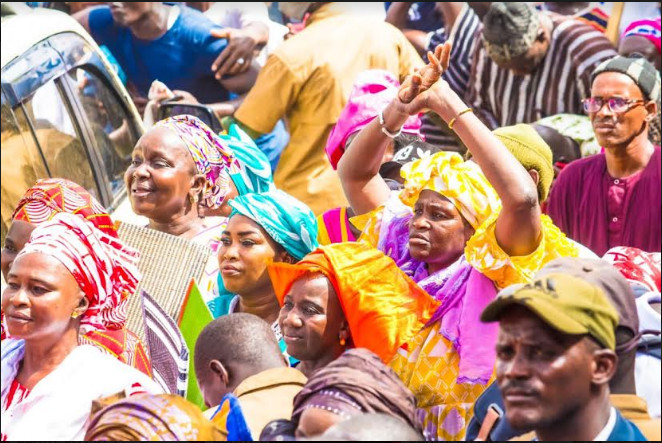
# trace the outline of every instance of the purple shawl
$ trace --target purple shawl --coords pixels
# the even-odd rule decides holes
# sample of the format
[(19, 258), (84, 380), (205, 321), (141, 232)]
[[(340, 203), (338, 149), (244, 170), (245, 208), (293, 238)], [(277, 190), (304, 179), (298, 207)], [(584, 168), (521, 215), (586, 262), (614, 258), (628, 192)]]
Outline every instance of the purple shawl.
[(380, 240), (378, 248), (393, 259), (399, 267), (427, 292), (442, 303), (426, 326), (440, 322), (439, 332), (452, 343), (459, 356), (459, 366), (458, 383), (477, 383), (486, 384), (492, 376), (496, 356), (495, 347), (498, 331), (498, 323), (485, 324), (480, 321), (480, 315), (486, 306), (495, 299), (497, 292), (493, 282), (470, 266), (463, 256), (450, 266), (429, 276), (424, 262), (417, 261), (410, 256), (408, 247), (409, 231), (409, 221), (412, 215), (391, 220), (385, 234)]
[(659, 228), (662, 204), (661, 177), (661, 162), (660, 147), (656, 146), (652, 157), (634, 187), (626, 209), (621, 241), (613, 245), (609, 243), (609, 228), (607, 195), (611, 179), (607, 171), (605, 153), (599, 154), (572, 162), (562, 171), (554, 185), (549, 199), (548, 214), (556, 225), (570, 238), (586, 246), (599, 256), (603, 256), (612, 247), (620, 246), (635, 247), (647, 252), (659, 252), (662, 247), (662, 234)]

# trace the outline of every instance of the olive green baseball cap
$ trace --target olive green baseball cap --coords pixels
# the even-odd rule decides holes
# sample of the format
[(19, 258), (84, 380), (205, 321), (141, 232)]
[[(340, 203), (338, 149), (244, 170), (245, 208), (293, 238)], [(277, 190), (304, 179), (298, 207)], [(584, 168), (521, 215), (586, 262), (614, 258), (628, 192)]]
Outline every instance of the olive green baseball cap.
[(614, 350), (616, 345), (615, 332), (619, 318), (616, 310), (609, 301), (601, 288), (581, 278), (572, 275), (560, 273), (551, 273), (534, 279), (531, 283), (511, 286), (501, 291), (495, 300), (486, 307), (481, 316), (482, 322), (497, 322), (510, 305), (520, 305), (526, 307), (552, 328), (562, 333), (570, 335), (581, 335), (588, 334), (605, 347)]

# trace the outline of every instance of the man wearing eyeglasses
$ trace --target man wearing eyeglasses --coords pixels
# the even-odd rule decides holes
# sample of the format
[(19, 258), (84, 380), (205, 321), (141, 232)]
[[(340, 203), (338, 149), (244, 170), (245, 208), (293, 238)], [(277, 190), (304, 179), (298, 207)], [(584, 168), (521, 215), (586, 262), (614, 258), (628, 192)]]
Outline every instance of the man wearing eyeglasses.
[(602, 153), (571, 163), (560, 174), (550, 196), (548, 211), (554, 222), (571, 238), (588, 247), (601, 256), (613, 246), (631, 246), (650, 252), (658, 252), (662, 249), (661, 218), (661, 171), (660, 146), (654, 146), (649, 140), (648, 133), (651, 122), (657, 118), (657, 103), (660, 99), (660, 75), (652, 64), (643, 58), (629, 58), (618, 56), (603, 63), (592, 73), (591, 96), (583, 100), (584, 109), (590, 117), (597, 141), (604, 148)]

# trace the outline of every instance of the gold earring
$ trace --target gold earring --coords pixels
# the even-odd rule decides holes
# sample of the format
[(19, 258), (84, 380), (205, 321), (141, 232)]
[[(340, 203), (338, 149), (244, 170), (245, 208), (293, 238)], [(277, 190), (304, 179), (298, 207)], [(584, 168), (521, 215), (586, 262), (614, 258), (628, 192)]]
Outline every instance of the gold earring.
[(74, 319), (75, 319), (80, 316), (80, 315), (81, 314), (76, 311), (75, 311), (71, 314), (71, 318)]
[(346, 341), (345, 338), (340, 338), (340, 342), (339, 342), (341, 346), (345, 346), (346, 345)]

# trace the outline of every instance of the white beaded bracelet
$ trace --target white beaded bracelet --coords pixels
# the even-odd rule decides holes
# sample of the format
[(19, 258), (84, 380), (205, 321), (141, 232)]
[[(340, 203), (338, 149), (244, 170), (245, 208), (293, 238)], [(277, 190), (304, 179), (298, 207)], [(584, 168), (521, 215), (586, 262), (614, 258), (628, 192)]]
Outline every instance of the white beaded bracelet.
[(379, 122), (381, 126), (381, 131), (387, 136), (392, 139), (400, 135), (402, 130), (402, 126), (396, 133), (391, 133), (389, 130), (384, 127), (385, 123), (383, 112), (385, 108), (380, 111), (379, 116)]

